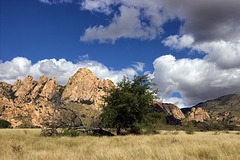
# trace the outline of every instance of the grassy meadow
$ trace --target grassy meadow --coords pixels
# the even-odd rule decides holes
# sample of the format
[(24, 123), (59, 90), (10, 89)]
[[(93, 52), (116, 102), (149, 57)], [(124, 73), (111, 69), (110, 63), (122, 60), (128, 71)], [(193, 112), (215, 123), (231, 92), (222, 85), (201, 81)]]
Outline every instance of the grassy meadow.
[(165, 160), (188, 160), (201, 159), (240, 160), (240, 135), (235, 132), (197, 132), (192, 135), (187, 134), (183, 131), (162, 131), (158, 134), (154, 135), (132, 135), (124, 136), (104, 137), (82, 136), (71, 138), (73, 137), (44, 137), (40, 136), (41, 129), (0, 129), (0, 159), (3, 160), (64, 160), (68, 159), (71, 160), (119, 160), (129, 160), (133, 159), (140, 160), (156, 159)]

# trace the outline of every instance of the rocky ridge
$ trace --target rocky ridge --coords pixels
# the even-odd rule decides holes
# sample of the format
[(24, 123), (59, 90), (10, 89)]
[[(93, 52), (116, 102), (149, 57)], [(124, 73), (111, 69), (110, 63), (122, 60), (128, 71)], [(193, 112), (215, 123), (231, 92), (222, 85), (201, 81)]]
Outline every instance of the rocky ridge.
[(103, 81), (95, 76), (89, 69), (85, 69), (81, 68), (71, 77), (70, 77), (68, 82), (62, 94), (61, 99), (64, 103), (74, 102), (77, 103), (86, 104), (92, 106), (95, 110), (100, 110), (100, 106), (103, 102), (101, 97), (105, 95), (105, 92), (113, 87), (115, 87), (114, 83), (110, 80), (106, 80), (104, 79)]
[(40, 77), (39, 81), (35, 81), (32, 76), (27, 76), (22, 83), (20, 79), (16, 80), (15, 85), (8, 84), (4, 82), (0, 82), (0, 118), (11, 122), (12, 126), (15, 127), (19, 126), (26, 127), (39, 126), (40, 128), (44, 118), (53, 112), (53, 107), (62, 103), (68, 104), (69, 103), (78, 103), (95, 110), (100, 110), (99, 106), (103, 103), (101, 98), (105, 95), (105, 91), (115, 86), (113, 82), (109, 80), (101, 80), (96, 77), (90, 70), (85, 68), (82, 68), (77, 71), (77, 73), (70, 78), (66, 86), (60, 86), (57, 82), (54, 76), (50, 80), (44, 75)]
[(158, 112), (162, 112), (173, 116), (174, 118), (179, 119), (184, 119), (185, 117), (183, 113), (182, 112), (179, 107), (173, 104), (167, 103), (163, 103), (160, 101), (154, 101), (154, 111)]
[(0, 118), (11, 122), (13, 127), (20, 126), (25, 127), (40, 126), (44, 118), (53, 112), (53, 108), (59, 99), (59, 95), (61, 87), (56, 81), (54, 77), (48, 80), (47, 76), (41, 76), (39, 82), (35, 81), (32, 76), (27, 76), (22, 83), (20, 79), (17, 80), (14, 85), (7, 84), (4, 82), (0, 82), (0, 88), (1, 92), (0, 97)]
[(221, 97), (211, 100), (205, 101), (207, 102), (202, 102), (194, 106), (195, 109), (201, 108), (206, 111), (209, 115), (210, 118), (226, 124), (233, 124), (239, 126), (240, 126), (240, 94), (232, 94), (228, 95), (222, 96)]

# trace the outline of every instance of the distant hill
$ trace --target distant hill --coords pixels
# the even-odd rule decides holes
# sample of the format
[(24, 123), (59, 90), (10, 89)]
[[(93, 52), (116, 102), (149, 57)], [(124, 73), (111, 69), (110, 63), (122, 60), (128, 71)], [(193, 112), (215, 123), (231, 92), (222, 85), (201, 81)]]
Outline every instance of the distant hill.
[[(200, 107), (209, 113), (211, 119), (215, 119), (223, 122), (231, 124), (235, 124), (240, 125), (240, 94), (230, 94), (232, 95), (227, 95), (211, 100), (205, 101), (207, 102), (202, 102), (192, 107), (197, 108), (199, 108)], [(185, 108), (181, 111), (185, 114), (190, 110), (189, 108)]]

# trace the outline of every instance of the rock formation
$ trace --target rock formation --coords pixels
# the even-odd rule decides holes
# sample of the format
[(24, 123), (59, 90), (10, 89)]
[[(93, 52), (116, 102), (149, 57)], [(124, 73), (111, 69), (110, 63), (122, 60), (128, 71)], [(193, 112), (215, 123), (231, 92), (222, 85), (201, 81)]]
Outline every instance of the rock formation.
[(232, 94), (228, 95), (222, 96), (221, 97), (211, 100), (205, 101), (207, 102), (202, 102), (194, 106), (196, 108), (202, 107), (206, 112), (207, 111), (212, 120), (213, 119), (214, 119), (225, 124), (230, 124), (240, 126), (240, 94)]
[(159, 101), (155, 101), (154, 104), (154, 111), (166, 113), (173, 116), (174, 118), (179, 119), (184, 119), (185, 117), (181, 110), (176, 105), (168, 103), (163, 103)]
[(83, 68), (78, 70), (78, 72), (69, 79), (68, 84), (64, 87), (58, 84), (55, 77), (48, 79), (47, 76), (41, 76), (38, 82), (34, 80), (32, 76), (27, 76), (22, 83), (20, 79), (16, 80), (15, 85), (8, 84), (4, 82), (0, 82), (0, 118), (11, 122), (13, 127), (21, 126), (26, 127), (32, 127), (41, 126), (44, 118), (53, 113), (54, 106), (64, 103), (67, 104), (73, 102), (73, 103), (82, 104), (86, 107), (90, 107), (96, 110), (100, 110), (99, 106), (103, 103), (102, 98), (106, 93), (105, 91), (115, 86), (113, 82), (109, 80), (104, 80), (102, 81), (99, 79), (88, 69)]
[(63, 87), (58, 84), (54, 76), (53, 78), (49, 79), (44, 86), (40, 95), (41, 96), (42, 96), (48, 99), (49, 100), (60, 100), (61, 94), (62, 94), (61, 90), (63, 90)]
[(193, 107), (190, 112), (187, 113), (188, 116), (187, 117), (189, 121), (192, 121), (193, 120), (197, 122), (203, 122), (205, 120), (210, 119), (210, 117), (208, 113), (209, 112), (207, 112), (200, 107), (197, 108), (197, 109), (194, 107)]
[(12, 91), (15, 92), (20, 88), (21, 84), (21, 79), (17, 79), (15, 83), (12, 88)]
[(102, 81), (98, 78), (88, 69), (84, 68), (80, 68), (77, 72), (77, 73), (72, 76), (69, 80), (64, 90), (61, 98), (64, 102), (65, 103), (73, 102), (85, 104), (89, 105), (95, 109), (100, 111), (100, 106), (103, 102), (102, 98), (106, 93), (105, 91), (110, 89), (113, 87), (115, 87), (114, 83), (110, 80), (104, 80)]
[[(103, 101), (102, 97), (106, 95), (106, 91), (116, 86), (111, 80), (102, 80), (98, 78), (88, 69), (84, 68), (80, 68), (69, 80), (66, 86), (59, 85), (54, 76), (50, 79), (44, 75), (40, 77), (39, 81), (35, 81), (32, 76), (27, 76), (23, 82), (19, 79), (12, 85), (4, 82), (0, 82), (0, 118), (11, 122), (13, 127), (16, 127), (20, 125), (25, 126), (41, 126), (43, 119), (53, 113), (53, 107), (61, 104), (70, 105), (77, 106), (83, 107), (89, 110), (93, 110), (99, 112), (101, 111), (101, 105)], [(182, 111), (174, 104), (164, 103), (157, 101), (154, 102), (154, 111), (166, 113), (168, 114), (169, 121), (174, 124), (178, 124), (186, 116), (189, 121), (194, 120), (198, 122), (202, 122), (210, 118), (214, 118), (221, 121), (227, 121), (227, 123), (231, 120), (239, 121), (239, 95), (233, 95), (220, 98), (216, 100), (198, 104), (197, 107), (192, 108), (185, 116)], [(225, 109), (231, 105), (234, 110), (229, 113)], [(212, 107), (215, 110), (211, 110), (211, 105)]]
[[(53, 107), (56, 105), (51, 101), (49, 101), (48, 93), (46, 95), (43, 89), (49, 83), (51, 83), (51, 78), (50, 80), (45, 76), (41, 76), (39, 82), (35, 81), (32, 76), (27, 76), (22, 84), (18, 78), (14, 85), (7, 84), (4, 82), (0, 82), (0, 118), (11, 122), (13, 127), (21, 125), (24, 127), (33, 127), (40, 126), (44, 118), (53, 112)], [(55, 95), (60, 90), (52, 90), (50, 95)], [(55, 84), (59, 87), (61, 85)]]
[(17, 97), (19, 98), (17, 99), (23, 99), (34, 87), (37, 83), (37, 81), (33, 80), (33, 77), (31, 76), (27, 76), (21, 85), (19, 85), (19, 87), (16, 91), (14, 95)]

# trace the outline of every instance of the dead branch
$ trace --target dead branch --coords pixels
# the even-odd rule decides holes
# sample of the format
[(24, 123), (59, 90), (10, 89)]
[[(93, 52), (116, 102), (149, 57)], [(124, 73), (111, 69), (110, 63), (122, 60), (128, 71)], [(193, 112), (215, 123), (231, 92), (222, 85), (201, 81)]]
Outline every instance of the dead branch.
[(48, 114), (48, 117), (44, 119), (44, 123), (45, 125), (42, 130), (42, 133), (40, 133), (44, 136), (48, 136), (63, 135), (63, 133), (66, 129), (68, 130), (72, 129), (80, 132), (87, 133), (93, 132), (93, 135), (98, 135), (113, 136), (113, 134), (111, 132), (104, 130), (100, 127), (96, 126), (91, 128), (88, 128), (84, 123), (81, 117), (73, 110), (64, 105), (64, 107), (59, 105), (54, 107), (54, 110), (52, 114)]

